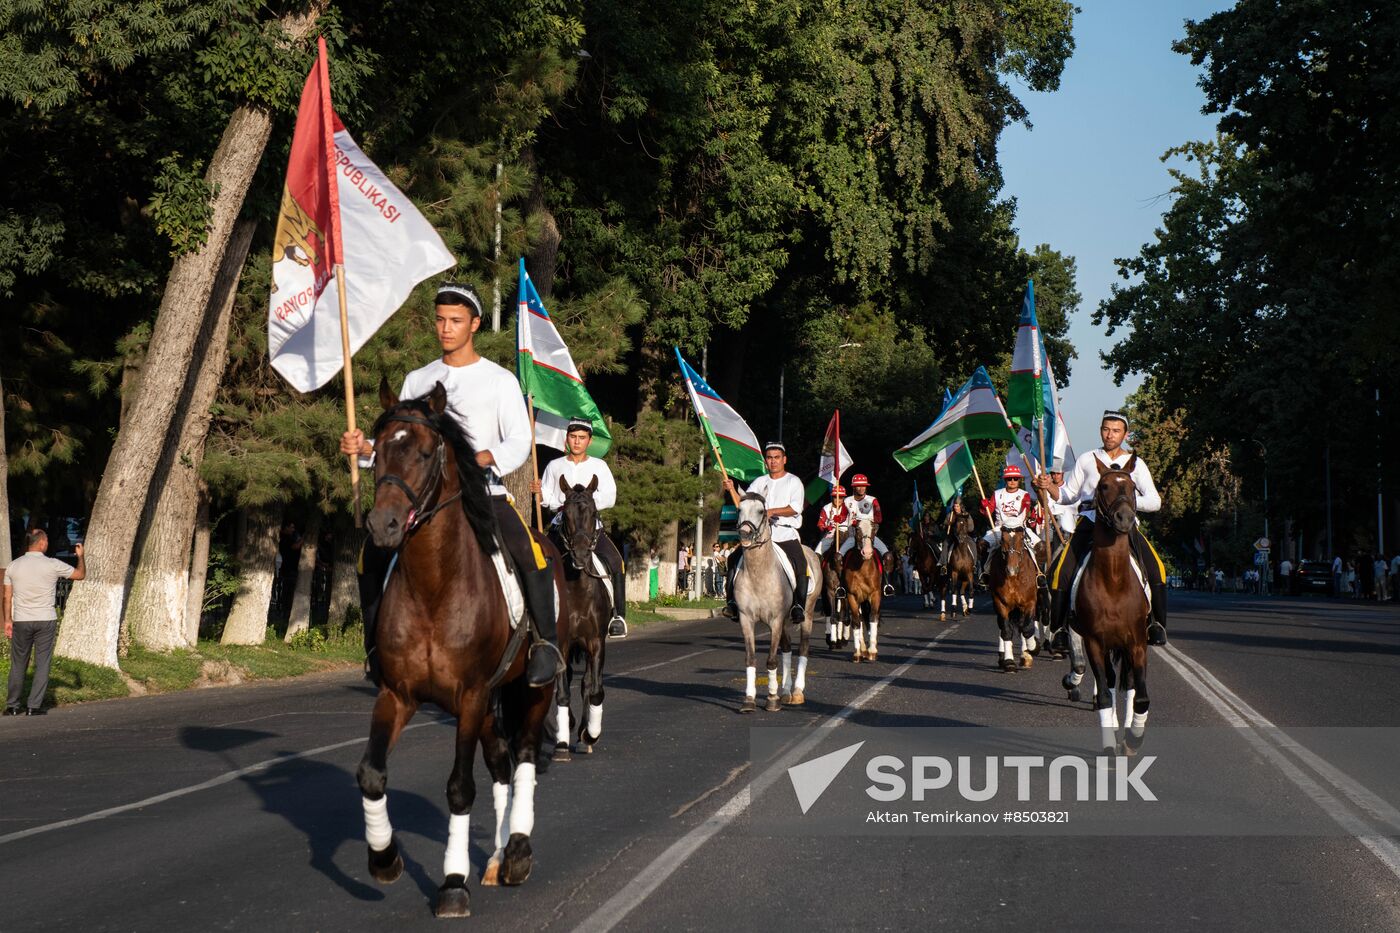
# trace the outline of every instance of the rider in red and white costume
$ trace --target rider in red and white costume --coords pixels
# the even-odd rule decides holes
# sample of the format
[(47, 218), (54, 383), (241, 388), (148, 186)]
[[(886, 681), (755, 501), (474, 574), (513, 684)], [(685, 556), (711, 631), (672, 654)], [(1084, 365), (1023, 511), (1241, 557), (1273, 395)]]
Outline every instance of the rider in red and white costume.
[(1023, 474), (1017, 465), (1006, 465), (1003, 474), (1005, 487), (996, 489), (992, 498), (983, 501), (983, 507), (992, 513), (993, 527), (984, 535), (983, 540), (990, 547), (985, 566), (989, 565), (992, 554), (1000, 545), (1002, 528), (1023, 528), (1032, 547), (1039, 545), (1041, 538), (1032, 527), (1039, 524), (1039, 509), (1030, 494), (1022, 488)]
[[(884, 596), (894, 596), (894, 590), (888, 579), (885, 558), (888, 554), (888, 548), (876, 535), (882, 520), (881, 507), (876, 497), (867, 495), (869, 480), (864, 474), (857, 474), (851, 478), (855, 496), (846, 501), (846, 507), (849, 514), (849, 521), (851, 525), (868, 518), (872, 523), (872, 544), (878, 555)], [(853, 533), (841, 546), (840, 554), (844, 555), (855, 546), (855, 537)]]
[(844, 542), (850, 527), (850, 512), (845, 503), (846, 490), (838, 484), (832, 491), (832, 500), (822, 507), (818, 520), (818, 528), (824, 534), (814, 550), (820, 555), (825, 555), (833, 545), (835, 534), (839, 529)]

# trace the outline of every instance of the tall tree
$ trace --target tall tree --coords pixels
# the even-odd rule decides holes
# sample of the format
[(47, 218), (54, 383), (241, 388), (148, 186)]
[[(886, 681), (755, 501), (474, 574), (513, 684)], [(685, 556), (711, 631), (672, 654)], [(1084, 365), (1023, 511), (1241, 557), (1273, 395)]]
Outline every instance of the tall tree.
[[(145, 369), (129, 419), (118, 433), (93, 509), (87, 540), (93, 558), (89, 577), (73, 588), (56, 648), (58, 655), (116, 668), (118, 642), (129, 564), (156, 461), (148, 451), (164, 448), (214, 284), (240, 210), (271, 132), (272, 112), (265, 100), (240, 104), (230, 118), (203, 180), (209, 195), (206, 228), (198, 248), (177, 256), (167, 281), (148, 348)], [(303, 41), (315, 26), (320, 10), (314, 6), (311, 10), (283, 16), (277, 24), (286, 44)]]

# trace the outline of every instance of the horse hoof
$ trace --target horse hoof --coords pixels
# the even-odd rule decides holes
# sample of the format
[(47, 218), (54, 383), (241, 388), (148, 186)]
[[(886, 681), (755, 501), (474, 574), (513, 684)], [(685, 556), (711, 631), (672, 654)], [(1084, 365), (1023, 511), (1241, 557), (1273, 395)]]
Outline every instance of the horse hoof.
[(857, 664), (862, 661), (862, 654), (858, 651), (853, 654), (851, 659), (852, 663)]
[(946, 612), (940, 612), (940, 621), (947, 621), (948, 616)]
[(568, 744), (558, 744), (555, 748), (552, 757), (553, 762), (565, 762), (570, 761), (572, 757)]
[(1123, 741), (1124, 753), (1129, 757), (1135, 757), (1142, 746), (1145, 738), (1145, 732), (1135, 734), (1131, 729), (1125, 733)]
[(470, 916), (470, 897), (464, 876), (455, 874), (449, 876), (438, 890), (434, 911), (435, 916), (439, 918), (461, 918)]
[(788, 706), (800, 706), (805, 704), (805, 697), (803, 691), (794, 691), (785, 701)]
[(1010, 658), (1006, 657), (1002, 657), (999, 662), (1000, 669), (1004, 672), (1013, 672), (1016, 668), (1015, 662)]
[(481, 879), (482, 886), (499, 886), (500, 882), (500, 874), (502, 855), (502, 851), (497, 851), (489, 859)]
[(740, 714), (752, 713), (756, 711), (756, 704), (754, 698), (750, 697), (746, 697), (738, 711)]
[(781, 711), (782, 705), (779, 699), (776, 695), (770, 695), (765, 706), (765, 711), (770, 712), (774, 712)]
[(1031, 668), (1033, 665), (1033, 656), (1028, 653), (1023, 653), (1020, 660), (1020, 666), (1023, 668)]
[(528, 879), (532, 868), (532, 852), (527, 835), (519, 833), (512, 833), (505, 848), (502, 861), (500, 877), (503, 884), (511, 886), (520, 885)]
[(383, 884), (392, 884), (403, 874), (404, 866), (396, 837), (391, 837), (391, 841), (385, 849), (377, 851), (370, 847), (368, 851), (368, 868), (371, 875), (375, 880)]
[(1080, 702), (1082, 698), (1081, 692), (1078, 687), (1073, 687), (1068, 690), (1068, 698), (1071, 702), (1076, 703)]
[(874, 662), (878, 661), (878, 651), (871, 651), (866, 653), (866, 659), (870, 662)]
[(1077, 686), (1076, 682), (1071, 677), (1071, 675), (1067, 674), (1062, 679), (1062, 687), (1067, 690), (1074, 690)]
[(593, 743), (598, 740), (594, 739), (591, 740), (585, 737), (576, 745), (574, 750), (576, 754), (589, 755), (594, 752), (594, 748)]

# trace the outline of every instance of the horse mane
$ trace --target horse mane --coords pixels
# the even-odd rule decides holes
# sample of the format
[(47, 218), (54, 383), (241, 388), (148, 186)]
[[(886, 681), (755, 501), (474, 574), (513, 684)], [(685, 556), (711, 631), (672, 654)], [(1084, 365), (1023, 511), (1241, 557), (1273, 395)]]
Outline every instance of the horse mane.
[(487, 487), (489, 474), (476, 461), (475, 451), (459, 424), (450, 416), (433, 412), (426, 399), (401, 400), (379, 416), (372, 429), (372, 436), (377, 436), (393, 416), (407, 411), (421, 417), (452, 447), (456, 460), (461, 491), (460, 500), (464, 514), (484, 554), (494, 554), (497, 547), (495, 514)]

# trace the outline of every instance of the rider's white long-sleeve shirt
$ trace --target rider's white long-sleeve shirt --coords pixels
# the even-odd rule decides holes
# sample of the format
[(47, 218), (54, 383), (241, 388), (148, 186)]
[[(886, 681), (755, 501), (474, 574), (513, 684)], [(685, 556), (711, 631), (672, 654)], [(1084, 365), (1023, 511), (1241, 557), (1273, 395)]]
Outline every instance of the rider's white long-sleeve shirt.
[[(1103, 449), (1087, 451), (1078, 457), (1073, 471), (1066, 478), (1059, 491), (1058, 500), (1062, 504), (1079, 506), (1079, 514), (1091, 521), (1095, 520), (1095, 512), (1091, 506), (1100, 477), (1097, 464), (1101, 463), (1105, 466), (1125, 465), (1132, 454), (1122, 450), (1115, 458), (1109, 458)], [(1161, 508), (1161, 498), (1146, 463), (1139, 456), (1131, 475), (1137, 494), (1136, 508), (1138, 512), (1155, 512)]]
[(564, 479), (570, 487), (577, 485), (587, 486), (596, 476), (599, 484), (593, 494), (596, 508), (600, 512), (612, 507), (616, 501), (617, 490), (614, 478), (606, 462), (590, 455), (577, 464), (565, 456), (553, 460), (545, 467), (541, 480), (541, 495), (543, 506), (556, 511), (563, 507), (565, 496), (560, 487), (560, 478)]

